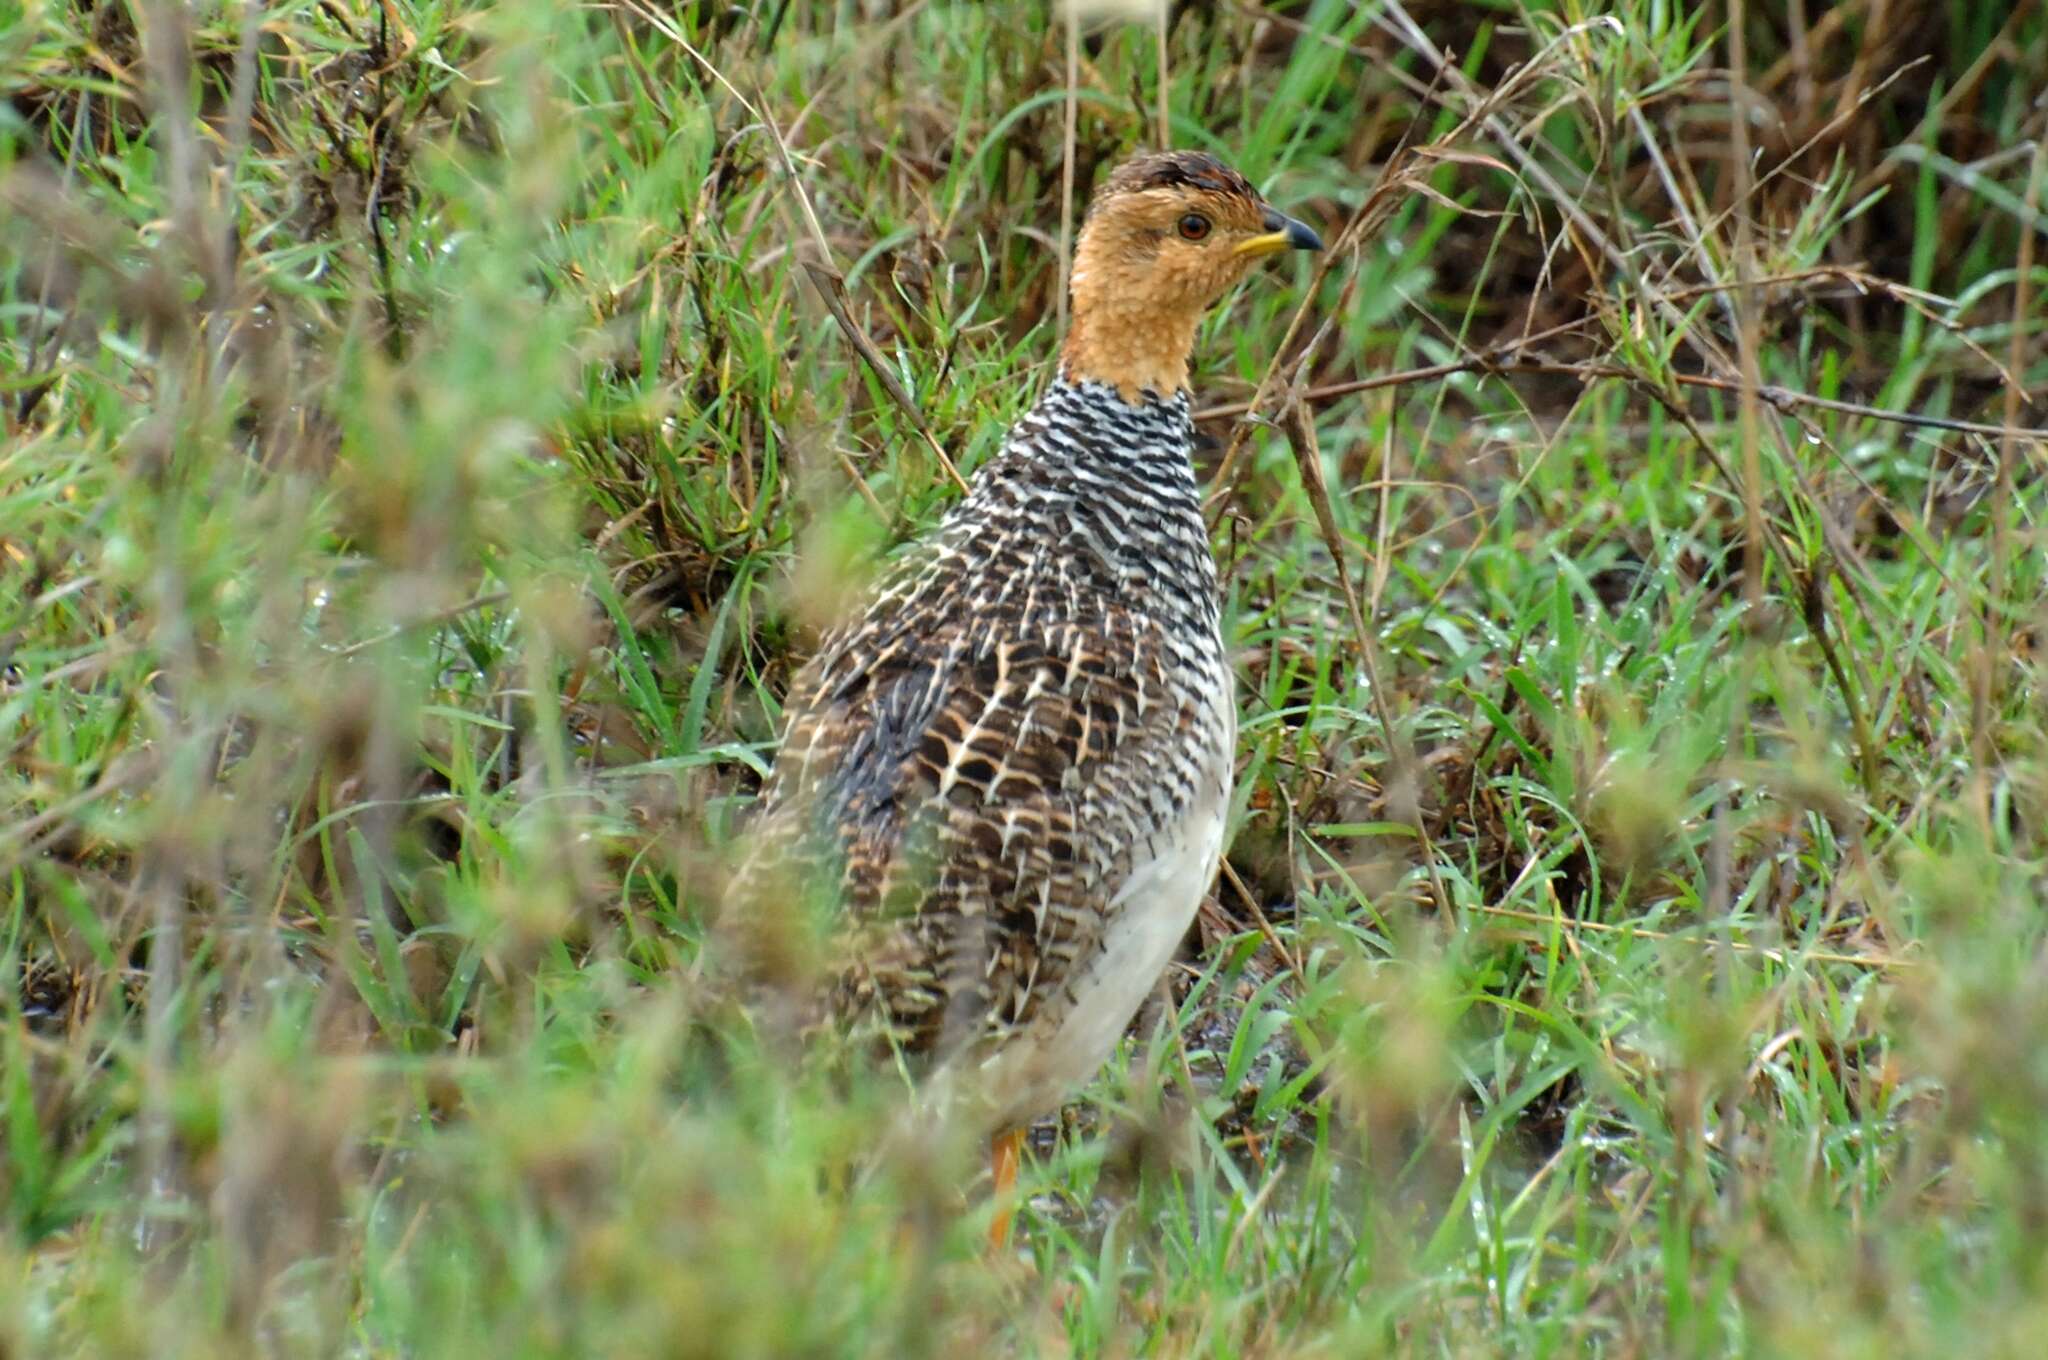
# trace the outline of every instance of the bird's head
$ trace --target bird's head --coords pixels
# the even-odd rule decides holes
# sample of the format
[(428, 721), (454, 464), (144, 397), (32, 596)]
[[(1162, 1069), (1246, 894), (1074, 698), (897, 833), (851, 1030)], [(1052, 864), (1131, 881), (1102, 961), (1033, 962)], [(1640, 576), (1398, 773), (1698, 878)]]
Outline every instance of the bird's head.
[(1292, 249), (1320, 250), (1323, 244), (1313, 229), (1273, 209), (1240, 174), (1205, 152), (1171, 152), (1137, 156), (1117, 168), (1093, 196), (1075, 251), (1071, 280), (1072, 325), (1063, 350), (1062, 369), (1068, 380), (1105, 382), (1134, 404), (1147, 392), (1164, 397), (1186, 386), (1188, 358), (1201, 315), (1264, 257)]

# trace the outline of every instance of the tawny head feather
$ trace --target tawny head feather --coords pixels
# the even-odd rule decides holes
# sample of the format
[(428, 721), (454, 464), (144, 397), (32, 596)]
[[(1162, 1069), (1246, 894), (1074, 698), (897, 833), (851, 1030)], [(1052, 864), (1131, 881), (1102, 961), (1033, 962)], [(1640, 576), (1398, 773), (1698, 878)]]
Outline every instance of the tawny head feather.
[(1119, 167), (1094, 195), (1076, 247), (1071, 278), (1072, 325), (1062, 352), (1062, 370), (1070, 380), (1104, 382), (1135, 404), (1147, 391), (1163, 397), (1187, 386), (1187, 362), (1201, 316), (1266, 255), (1293, 248), (1321, 249), (1314, 231), (1274, 210), (1241, 175), (1205, 152), (1175, 152), (1138, 156)]

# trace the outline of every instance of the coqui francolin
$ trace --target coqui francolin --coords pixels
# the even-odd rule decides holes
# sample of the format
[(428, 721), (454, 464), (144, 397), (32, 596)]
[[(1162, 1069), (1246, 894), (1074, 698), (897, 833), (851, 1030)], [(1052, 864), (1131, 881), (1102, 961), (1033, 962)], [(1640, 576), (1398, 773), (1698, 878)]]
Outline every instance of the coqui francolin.
[(1193, 468), (1188, 362), (1201, 316), (1260, 260), (1284, 251), (1322, 249), (1315, 231), (1269, 206), (1245, 178), (1208, 154), (1144, 154), (1118, 167), (1094, 196), (1074, 252), (1070, 323), (1055, 378), (929, 540), (915, 546), (797, 676), (787, 697), (782, 746), (760, 798), (752, 846), (730, 895), (738, 917), (800, 876), (829, 893), (836, 916), (829, 1008), (834, 1020), (891, 1045), (991, 1135), (998, 1207), (993, 1239), (1004, 1241), (1023, 1123), (1056, 1105), (1102, 1064), (1169, 962), (1219, 866), (1233, 768), (1235, 685), (1219, 632), (1218, 581)]

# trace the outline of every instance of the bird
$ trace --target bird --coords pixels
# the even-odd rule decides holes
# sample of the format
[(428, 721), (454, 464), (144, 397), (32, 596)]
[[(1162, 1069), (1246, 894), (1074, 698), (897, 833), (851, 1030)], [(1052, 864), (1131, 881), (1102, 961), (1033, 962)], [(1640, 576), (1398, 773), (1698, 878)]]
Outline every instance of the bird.
[(1100, 1069), (1185, 936), (1223, 855), (1236, 734), (1235, 682), (1221, 632), (1219, 584), (1194, 468), (1189, 363), (1202, 316), (1264, 258), (1324, 246), (1312, 227), (1273, 208), (1243, 175), (1204, 151), (1141, 153), (1114, 168), (1091, 197), (1071, 260), (1070, 321), (1051, 380), (930, 536), (905, 551), (793, 678), (784, 700), (780, 743), (753, 810), (749, 849), (727, 897), (744, 914), (775, 894), (817, 893), (830, 922), (819, 1008), (836, 1025), (896, 1053), (989, 1136), (996, 1206), (990, 1244), (1007, 1242), (1024, 1127)]

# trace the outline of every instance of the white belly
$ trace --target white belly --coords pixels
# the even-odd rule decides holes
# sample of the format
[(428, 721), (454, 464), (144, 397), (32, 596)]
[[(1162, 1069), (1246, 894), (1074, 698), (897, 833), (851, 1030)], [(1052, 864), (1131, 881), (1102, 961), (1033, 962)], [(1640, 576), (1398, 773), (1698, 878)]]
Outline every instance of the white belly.
[(1229, 763), (1224, 755), (1204, 795), (1196, 801), (1179, 827), (1154, 839), (1152, 854), (1140, 858), (1110, 903), (1101, 943), (1070, 990), (1072, 999), (1053, 1032), (1037, 1041), (1021, 1036), (989, 1059), (983, 1074), (992, 1100), (1015, 1120), (1030, 1118), (1059, 1102), (1100, 1068), (1173, 957), (1216, 873), (1223, 846), (1228, 799)]

